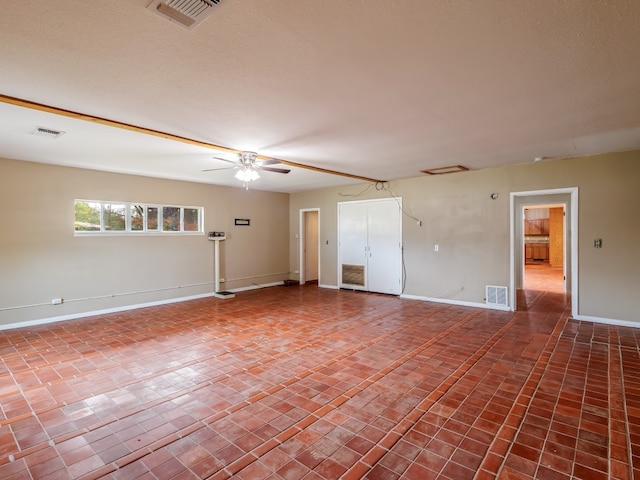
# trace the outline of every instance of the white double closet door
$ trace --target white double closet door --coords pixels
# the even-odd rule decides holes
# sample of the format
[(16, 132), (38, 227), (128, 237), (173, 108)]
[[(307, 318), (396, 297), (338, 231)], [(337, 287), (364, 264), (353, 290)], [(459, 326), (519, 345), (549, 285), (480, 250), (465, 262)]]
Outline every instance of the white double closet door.
[(345, 202), (338, 203), (338, 217), (339, 259), (338, 270), (340, 287), (345, 288), (398, 295), (402, 293), (402, 223), (401, 198)]

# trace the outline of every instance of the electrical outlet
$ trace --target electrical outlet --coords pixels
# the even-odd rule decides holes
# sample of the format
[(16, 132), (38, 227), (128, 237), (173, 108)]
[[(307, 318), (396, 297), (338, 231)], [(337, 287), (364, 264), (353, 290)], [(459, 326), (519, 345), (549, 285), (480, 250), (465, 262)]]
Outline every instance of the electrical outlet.
[(59, 305), (63, 303), (63, 298), (55, 298), (51, 300), (51, 304), (54, 305)]
[(437, 252), (439, 251), (439, 246), (440, 245), (436, 244), (434, 246), (434, 251)]

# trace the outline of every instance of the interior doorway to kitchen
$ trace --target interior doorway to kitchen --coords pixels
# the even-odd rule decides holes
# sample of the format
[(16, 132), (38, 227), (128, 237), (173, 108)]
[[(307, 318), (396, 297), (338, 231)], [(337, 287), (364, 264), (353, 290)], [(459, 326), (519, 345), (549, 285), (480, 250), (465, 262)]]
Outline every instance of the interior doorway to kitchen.
[(547, 205), (523, 205), (524, 263), (524, 289), (557, 293), (566, 293), (565, 256), (565, 204), (551, 204)]
[[(511, 273), (509, 295), (509, 302), (512, 310), (528, 310), (538, 297), (554, 288), (558, 289), (559, 293), (567, 296), (566, 301), (570, 301), (573, 316), (579, 315), (577, 242), (578, 236), (578, 187), (572, 187), (545, 190), (510, 192), (510, 267)], [(525, 232), (525, 210), (539, 207), (554, 208), (562, 207), (562, 216), (558, 215), (556, 219), (562, 227), (557, 226), (553, 235), (561, 237), (562, 267), (556, 269), (557, 281), (552, 284), (548, 283), (550, 270), (542, 270), (552, 264), (549, 257), (552, 252), (547, 253), (546, 246), (529, 244), (549, 242), (552, 237), (549, 231), (549, 239), (543, 238), (547, 232), (543, 230), (531, 230), (538, 228), (545, 228), (545, 222), (534, 222)], [(556, 257), (554, 264), (560, 262)], [(545, 290), (533, 290), (540, 287)], [(536, 216), (543, 217), (538, 212)]]

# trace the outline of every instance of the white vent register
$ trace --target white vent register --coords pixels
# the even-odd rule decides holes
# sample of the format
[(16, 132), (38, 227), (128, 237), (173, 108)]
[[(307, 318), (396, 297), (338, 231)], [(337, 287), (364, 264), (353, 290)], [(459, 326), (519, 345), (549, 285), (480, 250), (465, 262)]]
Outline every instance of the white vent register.
[(503, 286), (498, 286), (486, 285), (486, 305), (490, 306), (503, 307), (508, 307), (508, 302), (507, 287)]
[(214, 6), (218, 4), (221, 0), (152, 0), (147, 9), (187, 29), (193, 29), (212, 13)]
[(66, 132), (43, 127), (38, 127), (32, 131), (31, 130), (31, 135), (52, 139), (57, 139)]

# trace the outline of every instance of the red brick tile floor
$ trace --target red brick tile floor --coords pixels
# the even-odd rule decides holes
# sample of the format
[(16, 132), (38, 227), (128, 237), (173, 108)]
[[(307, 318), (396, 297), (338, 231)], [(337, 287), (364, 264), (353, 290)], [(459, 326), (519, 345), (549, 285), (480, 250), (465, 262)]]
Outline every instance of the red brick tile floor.
[(296, 286), (241, 292), (233, 300), (205, 299), (47, 325), (0, 332), (0, 479), (170, 479), (401, 479), (623, 479), (640, 478), (640, 363), (638, 359), (638, 330), (571, 320), (569, 298), (561, 293), (519, 292), (527, 309), (513, 313), (401, 299), (392, 296)]

